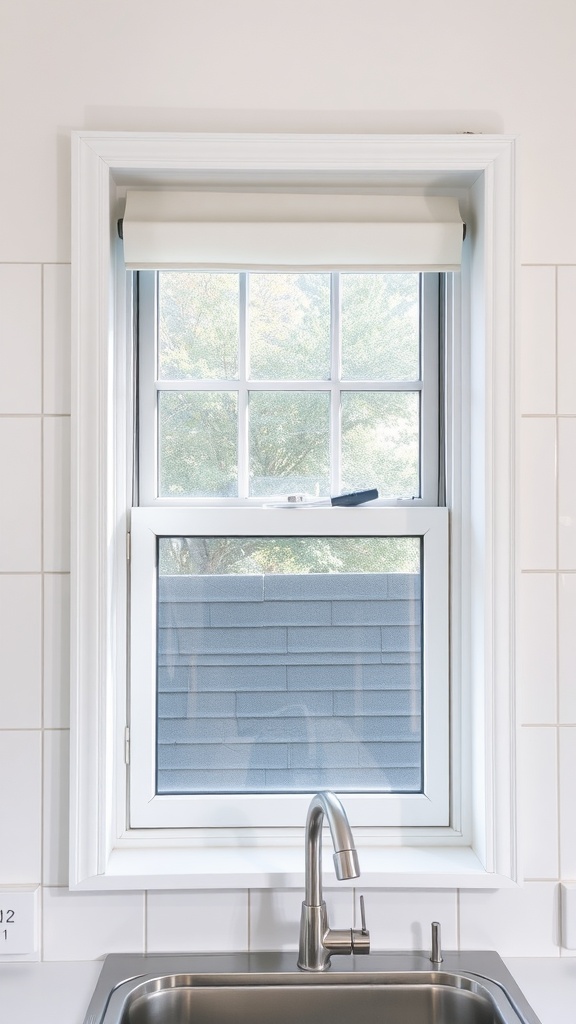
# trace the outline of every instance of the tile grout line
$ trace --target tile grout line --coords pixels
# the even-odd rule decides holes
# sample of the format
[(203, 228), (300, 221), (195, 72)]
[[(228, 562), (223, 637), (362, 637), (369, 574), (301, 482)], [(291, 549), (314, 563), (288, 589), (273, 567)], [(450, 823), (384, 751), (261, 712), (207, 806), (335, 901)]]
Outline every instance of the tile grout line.
[(556, 693), (556, 748), (555, 752), (556, 786), (555, 802), (556, 816), (556, 855), (558, 876), (561, 877), (562, 866), (561, 849), (561, 805), (560, 798), (561, 780), (559, 723), (560, 719), (560, 640), (559, 620), (560, 614), (560, 538), (559, 534), (560, 514), (560, 461), (559, 457), (560, 427), (558, 404), (559, 396), (559, 339), (558, 320), (559, 298), (559, 282), (558, 265), (555, 269), (555, 307), (554, 314), (555, 366), (555, 401), (556, 423), (556, 574), (555, 585), (556, 607), (555, 663), (556, 677), (555, 681)]
[(40, 322), (41, 326), (40, 339), (41, 405), (40, 438), (41, 447), (40, 460), (40, 569), (41, 605), (40, 650), (41, 654), (40, 719), (41, 724), (40, 807), (40, 909), (39, 950), (40, 960), (44, 962), (45, 946), (44, 905), (44, 889), (45, 867), (44, 858), (45, 840), (45, 798), (46, 782), (45, 759), (46, 746), (44, 708), (45, 686), (45, 616), (46, 610), (44, 564), (44, 430), (45, 396), (45, 274), (44, 265), (40, 264)]

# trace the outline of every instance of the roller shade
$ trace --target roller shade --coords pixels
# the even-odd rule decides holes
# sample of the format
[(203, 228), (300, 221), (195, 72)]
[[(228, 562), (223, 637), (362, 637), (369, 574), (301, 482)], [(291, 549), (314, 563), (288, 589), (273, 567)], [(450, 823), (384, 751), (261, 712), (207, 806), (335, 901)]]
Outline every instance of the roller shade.
[(460, 268), (463, 226), (456, 197), (288, 193), (222, 193), (194, 191), (130, 191), (127, 196), (123, 225), (125, 263), (128, 269), (143, 269), (330, 270), (425, 270), (452, 271)]

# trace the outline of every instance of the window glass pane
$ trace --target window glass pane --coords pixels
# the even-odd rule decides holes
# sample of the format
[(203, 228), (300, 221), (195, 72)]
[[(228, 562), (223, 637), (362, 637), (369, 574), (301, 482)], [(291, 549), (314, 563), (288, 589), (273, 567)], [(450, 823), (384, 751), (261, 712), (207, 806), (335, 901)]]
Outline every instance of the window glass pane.
[(315, 392), (251, 392), (249, 407), (250, 494), (254, 496), (285, 496), (296, 491), (313, 495), (329, 493), (329, 394)]
[(248, 333), (250, 357), (250, 375), (253, 380), (317, 380), (328, 379), (330, 374), (330, 275), (314, 273), (305, 274), (265, 274), (251, 273), (249, 278)]
[(159, 444), (159, 497), (192, 497), (233, 496), (237, 494), (237, 394), (233, 392), (181, 392), (165, 391), (159, 393), (158, 430)]
[(420, 375), (419, 275), (415, 273), (342, 273), (341, 278), (341, 319), (343, 380), (382, 380), (395, 381), (418, 380)]
[(239, 305), (239, 275), (230, 273), (161, 272), (158, 276), (158, 372), (160, 380), (203, 379), (235, 379), (238, 373)]
[(165, 537), (159, 539), (157, 704), (157, 789), (159, 793), (274, 792), (308, 792), (323, 788), (361, 792), (420, 792), (422, 788), (421, 671), (422, 574), (420, 538)]
[(343, 392), (342, 397), (342, 485), (344, 490), (356, 490), (368, 487), (377, 487), (381, 497), (417, 497), (420, 493), (419, 454), (419, 394), (415, 392)]

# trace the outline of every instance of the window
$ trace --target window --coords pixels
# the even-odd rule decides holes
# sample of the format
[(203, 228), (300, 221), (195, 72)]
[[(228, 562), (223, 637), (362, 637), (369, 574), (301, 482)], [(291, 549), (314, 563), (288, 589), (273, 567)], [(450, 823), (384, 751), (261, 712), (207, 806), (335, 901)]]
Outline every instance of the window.
[[(73, 565), (71, 885), (85, 887), (154, 887), (300, 884), (303, 813), (307, 800), (303, 781), (284, 794), (277, 820), (267, 814), (279, 795), (249, 786), (231, 796), (181, 777), (172, 750), (156, 753), (163, 743), (156, 716), (157, 635), (177, 620), (172, 584), (202, 576), (202, 586), (245, 585), (251, 574), (165, 571), (219, 538), (249, 547), (281, 584), (323, 574), (278, 571), (278, 541), (311, 539), (326, 555), (362, 567), (357, 548), (365, 544), (380, 582), (387, 571), (381, 541), (391, 540), (412, 559), (410, 576), (421, 579), (418, 599), (408, 603), (411, 624), (424, 633), (422, 687), (414, 689), (430, 724), (406, 744), (396, 781), (373, 792), (367, 782), (345, 798), (361, 849), (365, 885), (486, 885), (502, 885), (517, 877), (515, 837), (514, 720), (511, 595), (513, 561), (512, 462), (513, 142), (503, 139), (280, 138), (123, 136), (80, 133), (75, 140), (74, 294), (75, 362)], [(250, 334), (259, 289), (280, 282), (255, 262), (239, 275), (216, 259), (217, 271), (238, 297), (227, 315), (237, 330), (237, 366), (221, 376), (211, 367), (160, 365), (136, 413), (132, 404), (134, 295), (115, 228), (124, 207), (126, 188), (192, 189), (208, 181), (224, 188), (302, 189), (458, 195), (468, 227), (461, 293), (441, 278), (439, 304), (448, 417), (431, 416), (441, 429), (430, 449), (446, 453), (436, 466), (426, 449), (427, 376), (403, 378), (396, 370), (383, 376), (339, 352), (347, 287), (382, 268), (349, 266), (340, 252), (336, 268), (313, 268), (329, 279), (329, 371), (321, 351), (315, 366), (293, 367), (293, 377), (271, 364), (265, 331)], [(355, 509), (269, 509), (294, 488), (322, 497), (349, 486), (367, 448), (365, 411), (372, 404), (397, 402), (418, 409), (418, 442), (412, 425), (408, 481), (385, 490), (378, 506)], [(175, 426), (174, 406), (210, 423), (202, 405), (208, 394), (235, 415), (209, 495), (198, 493), (198, 475), (189, 474), (184, 453), (173, 463), (161, 438)], [(317, 407), (305, 417), (315, 439), (305, 470), (280, 472), (256, 443), (254, 424), (298, 395)], [(443, 635), (442, 566), (449, 569), (451, 644), (449, 674), (434, 640)], [(160, 290), (196, 271), (177, 261), (159, 264)], [(139, 425), (142, 455), (135, 481), (132, 446), (134, 421)], [(449, 716), (434, 679), (452, 677)], [(381, 474), (384, 446), (367, 460), (365, 472)], [(382, 601), (361, 610), (384, 629)], [(338, 595), (329, 593), (322, 613), (338, 618)], [(207, 232), (216, 248), (223, 231), (207, 216)], [(170, 648), (163, 676), (182, 674)], [(195, 602), (217, 623), (216, 600)], [(128, 674), (129, 612), (136, 656)], [(128, 590), (127, 537), (131, 534), (132, 589)], [(278, 238), (276, 229), (253, 233), (258, 242)], [(240, 800), (253, 803), (251, 814), (240, 823)], [(141, 312), (146, 300), (148, 270), (141, 274)], [(323, 228), (321, 243), (333, 250), (340, 227), (330, 240)], [(309, 761), (313, 742), (292, 753)], [(451, 510), (449, 559), (445, 496)], [(195, 697), (187, 678), (185, 692), (191, 711)], [(275, 273), (290, 275), (275, 253)], [(441, 729), (440, 757), (430, 756)], [(391, 816), (379, 818), (374, 807), (387, 807)]]
[[(301, 823), (312, 792), (328, 787), (346, 795), (349, 815), (355, 825), (449, 824), (447, 510), (439, 507), (439, 276), (431, 273), (255, 273), (162, 271), (140, 273), (137, 281), (139, 353), (139, 507), (132, 512), (130, 825), (285, 826)], [(296, 490), (314, 498), (375, 485), (383, 498), (369, 509), (272, 508)]]

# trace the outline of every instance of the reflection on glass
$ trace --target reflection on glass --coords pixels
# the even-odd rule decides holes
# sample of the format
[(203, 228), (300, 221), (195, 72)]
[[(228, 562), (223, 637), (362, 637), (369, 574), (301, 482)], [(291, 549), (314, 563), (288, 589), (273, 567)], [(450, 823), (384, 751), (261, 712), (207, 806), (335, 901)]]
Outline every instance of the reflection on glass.
[(419, 275), (415, 273), (342, 273), (341, 278), (341, 294), (342, 310), (341, 319), (343, 380), (377, 380), (400, 381), (417, 380), (419, 376), (420, 352), (419, 305)]
[(282, 273), (262, 274), (253, 272), (249, 278), (248, 334), (250, 356), (250, 377), (255, 380), (328, 380), (330, 373), (330, 275), (317, 273), (288, 274)]
[(239, 302), (239, 275), (231, 273), (165, 272), (158, 273), (158, 372), (160, 380), (207, 379), (223, 380), (236, 378), (238, 374)]
[(285, 496), (296, 491), (313, 495), (329, 493), (329, 394), (314, 392), (251, 392), (249, 402), (249, 443), (250, 493), (254, 496)]
[(377, 487), (381, 497), (418, 497), (420, 492), (419, 449), (419, 394), (414, 392), (344, 392), (342, 396), (342, 485), (344, 490), (356, 490), (366, 487)]
[(237, 495), (237, 395), (233, 392), (180, 392), (164, 391), (159, 394), (158, 432), (159, 438), (159, 497), (221, 497)]
[(157, 792), (162, 793), (240, 793), (313, 792), (321, 788), (361, 792), (420, 792), (422, 788), (422, 680), (421, 657), (422, 590), (421, 540), (416, 537), (174, 537), (159, 538), (157, 709)]

